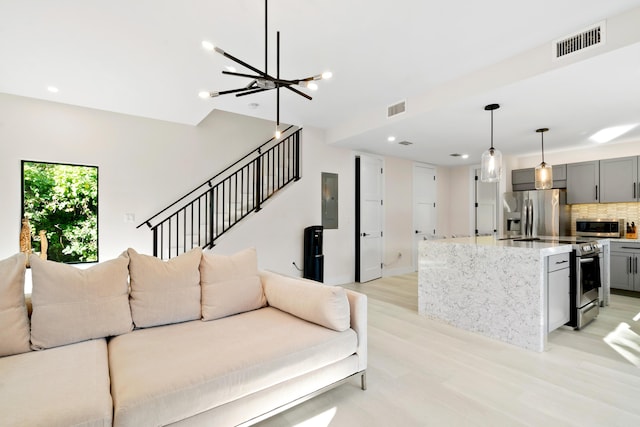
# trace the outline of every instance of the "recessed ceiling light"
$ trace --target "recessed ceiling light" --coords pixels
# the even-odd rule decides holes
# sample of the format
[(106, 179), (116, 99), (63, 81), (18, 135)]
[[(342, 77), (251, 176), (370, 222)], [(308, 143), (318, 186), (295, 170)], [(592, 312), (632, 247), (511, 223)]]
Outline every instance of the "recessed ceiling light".
[(53, 86), (48, 86), (47, 89), (49, 92), (54, 93), (58, 93), (59, 91), (59, 89), (57, 87)]
[(237, 72), (236, 68), (233, 66), (229, 65), (225, 67), (227, 71), (232, 72)]
[(468, 159), (469, 157), (469, 155), (467, 154), (463, 154), (461, 155), (462, 159)]
[(394, 142), (396, 139), (396, 137), (394, 136), (389, 136), (387, 139), (388, 142)]
[(603, 129), (592, 135), (589, 139), (590, 139), (598, 143), (606, 143), (611, 141), (628, 132), (637, 126), (638, 126), (637, 122), (636, 124), (616, 126)]

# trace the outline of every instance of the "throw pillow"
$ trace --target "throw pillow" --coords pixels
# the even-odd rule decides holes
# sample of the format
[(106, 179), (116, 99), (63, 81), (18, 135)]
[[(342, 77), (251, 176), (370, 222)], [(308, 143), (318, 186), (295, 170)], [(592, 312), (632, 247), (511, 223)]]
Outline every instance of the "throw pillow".
[(29, 322), (24, 293), (24, 285), (26, 257), (22, 252), (0, 262), (0, 357), (22, 353), (30, 351), (29, 334)]
[(200, 265), (202, 296), (202, 319), (208, 321), (261, 308), (267, 304), (261, 281), (258, 275), (257, 256), (255, 248), (250, 248), (229, 256), (204, 252)]
[(133, 249), (128, 249), (130, 260), (129, 270), (131, 285), (131, 297), (130, 302), (133, 321), (136, 327), (142, 328), (199, 319), (201, 315), (200, 300), (200, 277), (199, 266), (203, 251), (198, 247), (179, 256), (166, 261), (152, 256), (140, 254)]
[(115, 259), (103, 262), (86, 269), (51, 261), (45, 261), (36, 256), (30, 257), (33, 284), (32, 295), (31, 344), (34, 351), (92, 339), (123, 334), (133, 329), (128, 297), (128, 269), (129, 259), (126, 252)]
[(300, 318), (340, 332), (350, 328), (350, 308), (346, 292), (343, 287), (323, 285), (317, 282), (289, 277), (269, 272), (263, 272), (262, 278), (268, 303), (272, 306)]

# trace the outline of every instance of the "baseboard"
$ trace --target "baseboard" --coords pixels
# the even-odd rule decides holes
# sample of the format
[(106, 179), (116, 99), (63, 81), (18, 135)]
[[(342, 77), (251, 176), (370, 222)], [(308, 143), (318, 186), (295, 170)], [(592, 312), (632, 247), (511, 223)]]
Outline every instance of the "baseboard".
[(406, 267), (390, 269), (384, 269), (383, 272), (383, 277), (386, 277), (402, 275), (411, 273), (415, 272), (414, 268), (412, 266), (408, 266)]

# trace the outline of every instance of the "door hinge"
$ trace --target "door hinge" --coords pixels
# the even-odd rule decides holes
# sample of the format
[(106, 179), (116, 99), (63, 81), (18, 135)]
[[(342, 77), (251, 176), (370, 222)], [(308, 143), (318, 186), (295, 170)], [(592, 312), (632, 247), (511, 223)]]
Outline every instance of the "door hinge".
[(434, 201), (433, 205), (434, 209), (436, 207), (436, 203)]
[(381, 263), (380, 266), (381, 269), (383, 269), (383, 263)]
[(380, 171), (381, 174), (383, 174), (383, 168), (381, 168)]
[(479, 207), (478, 203), (475, 203), (475, 208), (478, 208)]
[(436, 176), (434, 174), (433, 178), (434, 182), (436, 180)]
[(477, 175), (474, 177), (476, 182), (477, 180), (478, 182), (479, 178)]
[(437, 234), (436, 233), (436, 229), (433, 230), (433, 235)]
[(381, 198), (380, 204), (381, 202), (381, 206), (383, 206), (383, 201)]
[(381, 231), (380, 234), (381, 237), (383, 237), (383, 231)]

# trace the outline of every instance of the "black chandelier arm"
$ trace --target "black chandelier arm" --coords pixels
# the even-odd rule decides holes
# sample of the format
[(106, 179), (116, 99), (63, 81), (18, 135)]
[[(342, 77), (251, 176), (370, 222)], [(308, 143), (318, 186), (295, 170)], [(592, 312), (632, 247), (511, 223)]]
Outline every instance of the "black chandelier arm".
[[(246, 94), (253, 93), (254, 87), (243, 87), (243, 88), (221, 91), (217, 92), (218, 96), (220, 95), (224, 95), (233, 93), (237, 93), (240, 95)], [(246, 92), (244, 93), (241, 92)]]
[(223, 70), (222, 73), (223, 74), (241, 77), (244, 77), (254, 79), (264, 79), (271, 80), (269, 79), (263, 75), (255, 75), (235, 72)]
[(308, 99), (308, 100), (312, 100), (313, 98), (305, 93), (288, 85), (284, 85), (281, 87), (284, 87), (289, 90)]
[(254, 94), (254, 93), (258, 93), (264, 91), (275, 89), (276, 88), (255, 88), (257, 89), (248, 90), (244, 92), (236, 94), (237, 97)]
[(270, 77), (267, 73), (260, 70), (254, 67), (234, 56), (221, 49), (216, 47), (215, 50), (219, 53), (233, 61), (254, 72), (258, 74), (262, 77), (265, 78)]

